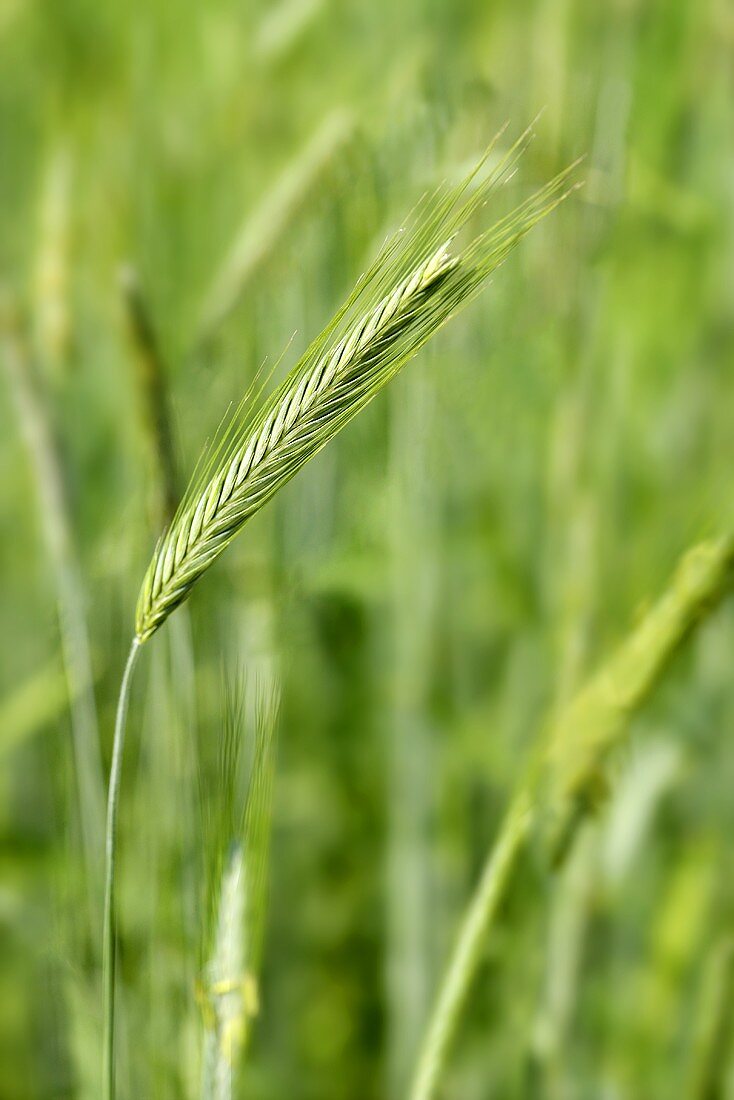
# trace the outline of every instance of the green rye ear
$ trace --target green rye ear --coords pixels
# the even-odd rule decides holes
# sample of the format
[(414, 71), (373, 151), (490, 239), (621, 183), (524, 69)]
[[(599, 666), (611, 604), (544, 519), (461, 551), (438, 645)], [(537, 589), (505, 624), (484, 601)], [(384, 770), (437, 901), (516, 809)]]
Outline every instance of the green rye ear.
[(511, 174), (529, 136), (525, 133), (490, 171), (486, 171), (490, 150), (472, 173), (456, 187), (446, 187), (420, 204), (408, 225), (390, 240), (340, 312), (313, 343), (276, 392), (257, 410), (247, 406), (238, 412), (192, 482), (168, 530), (159, 541), (147, 571), (137, 604), (136, 635), (140, 642), (146, 641), (189, 594), (192, 587), (251, 517), (361, 410), (436, 331), (475, 296), (520, 239), (570, 192), (570, 167), (495, 224), (471, 238), (467, 223), (484, 206), (492, 190)]

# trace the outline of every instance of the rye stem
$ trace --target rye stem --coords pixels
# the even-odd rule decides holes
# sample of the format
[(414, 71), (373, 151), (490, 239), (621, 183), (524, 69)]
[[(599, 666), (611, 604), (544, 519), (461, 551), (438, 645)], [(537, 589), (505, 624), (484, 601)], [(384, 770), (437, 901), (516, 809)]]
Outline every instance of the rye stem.
[(103, 1100), (115, 1100), (115, 997), (116, 975), (115, 940), (115, 885), (117, 834), (117, 815), (126, 722), (132, 676), (141, 644), (136, 636), (132, 643), (123, 674), (116, 712), (112, 759), (109, 779), (105, 839), (105, 881), (103, 935), (104, 1036), (103, 1045)]

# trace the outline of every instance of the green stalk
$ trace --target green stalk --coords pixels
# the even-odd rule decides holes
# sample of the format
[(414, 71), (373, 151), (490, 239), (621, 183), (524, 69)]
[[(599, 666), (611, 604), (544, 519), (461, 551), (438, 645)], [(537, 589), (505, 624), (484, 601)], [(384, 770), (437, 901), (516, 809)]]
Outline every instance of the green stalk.
[(686, 1093), (690, 1100), (724, 1100), (727, 1091), (726, 1078), (734, 1026), (734, 937), (727, 935), (716, 943), (707, 960), (697, 1040), (694, 1047), (694, 1058), (689, 1088)]
[(430, 994), (430, 824), (435, 798), (431, 778), (435, 771), (435, 748), (426, 714), (431, 682), (431, 652), (435, 641), (437, 549), (435, 513), (436, 483), (429, 454), (436, 399), (432, 377), (417, 373), (406, 378), (402, 390), (393, 392), (390, 451), (394, 489), (391, 552), (392, 613), (386, 621), (389, 632), (392, 671), (390, 700), (391, 716), (386, 729), (387, 828), (386, 957), (385, 975), (387, 999), (386, 1097), (401, 1097), (403, 1083), (411, 1067), (410, 1056), (422, 1034), (424, 1007)]
[(114, 1100), (115, 1092), (114, 1034), (115, 1020), (115, 917), (114, 906), (117, 836), (117, 816), (126, 720), (129, 701), (131, 680), (141, 644), (137, 636), (132, 643), (123, 674), (116, 712), (112, 760), (109, 779), (105, 838), (105, 853), (106, 857), (103, 936), (104, 1033), (103, 1060), (103, 1100)]
[(486, 935), (504, 896), (518, 857), (534, 821), (534, 812), (527, 788), (523, 788), (508, 809), (474, 895), (463, 916), (450, 960), (439, 990), (420, 1052), (409, 1096), (411, 1100), (428, 1100), (433, 1096), (469, 992), (470, 986), (479, 964)]

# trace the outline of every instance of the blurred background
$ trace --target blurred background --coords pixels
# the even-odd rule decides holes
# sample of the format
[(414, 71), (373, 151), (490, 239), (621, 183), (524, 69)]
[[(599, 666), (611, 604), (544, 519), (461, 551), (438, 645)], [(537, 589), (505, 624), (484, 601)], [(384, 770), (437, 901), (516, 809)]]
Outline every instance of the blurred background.
[[(507, 195), (518, 200), (582, 153), (586, 186), (523, 242), (475, 303), (255, 519), (144, 653), (134, 690), (121, 807), (119, 934), (124, 1015), (119, 1053), (121, 1097), (197, 1097), (205, 1007), (197, 993), (202, 963), (202, 805), (215, 804), (227, 681), (256, 672), (281, 686), (268, 897), (258, 1013), (237, 1096), (336, 1100), (404, 1097), (420, 1038), (459, 922), (529, 748), (546, 719), (629, 632), (688, 546), (734, 525), (734, 12), (728, 0), (358, 0), (0, 1), (0, 577), (0, 1099), (98, 1097), (101, 1025), (98, 870), (100, 779), (109, 765), (115, 702), (143, 569), (208, 437), (263, 364), (285, 370), (332, 315), (381, 241), (427, 188), (462, 175), (507, 118), (513, 137), (546, 108)], [(556, 877), (539, 853), (522, 859), (487, 950), (439, 1092), (448, 1099), (734, 1097), (726, 960), (733, 928), (734, 608), (724, 601), (674, 660), (615, 761), (607, 804)]]

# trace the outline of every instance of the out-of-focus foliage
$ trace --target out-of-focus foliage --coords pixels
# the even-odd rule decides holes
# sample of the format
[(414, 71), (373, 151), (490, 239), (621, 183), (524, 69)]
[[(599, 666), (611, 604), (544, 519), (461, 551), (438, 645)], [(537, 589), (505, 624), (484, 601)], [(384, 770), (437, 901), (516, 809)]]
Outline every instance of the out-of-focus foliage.
[[(63, 476), (74, 575), (78, 577), (105, 768), (122, 663), (132, 632), (135, 598), (174, 478), (188, 476), (203, 443), (264, 362), (280, 377), (348, 292), (381, 241), (427, 187), (461, 175), (507, 117), (515, 134), (544, 106), (536, 137), (497, 212), (584, 152), (586, 187), (521, 245), (483, 296), (255, 519), (142, 657), (131, 710), (120, 819), (120, 1097), (199, 1096), (207, 880), (204, 810), (217, 796), (224, 703), (221, 677), (279, 669), (282, 695), (258, 1012), (240, 1079), (241, 1096), (314, 1100), (402, 1098), (461, 912), (537, 732), (632, 628), (687, 546), (734, 527), (734, 18), (727, 0), (473, 0), (209, 2), (0, 0), (0, 283), (16, 303), (38, 400)], [(538, 844), (515, 875), (441, 1088), (445, 1097), (656, 1098), (732, 1096), (731, 979), (734, 714), (732, 605), (726, 603), (690, 639), (602, 778), (599, 815), (557, 873)], [(102, 1022), (98, 916), (82, 841), (72, 737), (80, 686), (66, 678), (57, 560), (40, 515), (38, 475), (5, 371), (0, 375), (0, 1098), (98, 1097)], [(118, 274), (132, 264), (153, 339), (147, 345), (127, 316)], [(140, 359), (166, 380), (161, 406), (148, 407)], [(170, 415), (174, 456), (161, 471), (157, 414)]]

